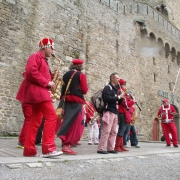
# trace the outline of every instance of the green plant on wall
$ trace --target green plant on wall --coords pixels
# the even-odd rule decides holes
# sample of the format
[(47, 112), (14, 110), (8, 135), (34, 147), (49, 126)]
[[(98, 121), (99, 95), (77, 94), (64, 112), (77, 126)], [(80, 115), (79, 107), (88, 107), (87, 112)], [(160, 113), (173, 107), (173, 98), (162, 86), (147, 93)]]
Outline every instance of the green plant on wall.
[(76, 0), (75, 2), (74, 0), (74, 5), (79, 6), (80, 6), (80, 0)]
[(74, 54), (75, 58), (79, 58), (80, 54), (79, 52), (75, 52)]

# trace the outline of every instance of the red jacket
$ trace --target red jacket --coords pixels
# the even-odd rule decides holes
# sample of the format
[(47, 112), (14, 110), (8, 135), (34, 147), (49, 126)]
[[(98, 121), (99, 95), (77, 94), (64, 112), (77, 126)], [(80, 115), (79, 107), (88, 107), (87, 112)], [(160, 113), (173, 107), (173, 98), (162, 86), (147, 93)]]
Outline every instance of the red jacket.
[(175, 108), (171, 105), (170, 104), (166, 106), (164, 106), (162, 105), (158, 112), (158, 116), (161, 116), (162, 118), (162, 120), (171, 119), (173, 119), (174, 115), (170, 114), (173, 112), (176, 112)]
[(132, 115), (133, 115), (135, 111), (135, 109), (133, 105), (130, 107), (131, 116)]
[(29, 103), (36, 103), (46, 101), (52, 101), (52, 99), (50, 95), (49, 88), (47, 88), (48, 82), (52, 80), (52, 77), (49, 68), (48, 63), (43, 54), (39, 51), (38, 52), (33, 54), (28, 58), (25, 69), (25, 77), (23, 81), (20, 86), (19, 90), (17, 94), (16, 99), (22, 102)]
[[(126, 105), (124, 99), (122, 102), (118, 107), (118, 112), (121, 113), (125, 113), (127, 109), (126, 110)], [(127, 105), (130, 109), (134, 104), (134, 100), (130, 100), (128, 97), (128, 95), (126, 95), (125, 97), (126, 99)]]

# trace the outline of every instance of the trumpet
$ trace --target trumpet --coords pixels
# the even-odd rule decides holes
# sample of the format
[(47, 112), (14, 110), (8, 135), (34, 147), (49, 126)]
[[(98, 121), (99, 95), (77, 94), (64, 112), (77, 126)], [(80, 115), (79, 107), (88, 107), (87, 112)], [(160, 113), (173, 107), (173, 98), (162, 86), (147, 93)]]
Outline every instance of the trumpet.
[(52, 99), (58, 99), (59, 101), (60, 97), (60, 89), (61, 87), (64, 83), (62, 79), (62, 78), (59, 77), (59, 73), (61, 65), (61, 61), (60, 58), (56, 57), (53, 53), (51, 55), (59, 61), (57, 69), (55, 71), (54, 76), (52, 81), (54, 82), (56, 86), (55, 90), (51, 90), (51, 95)]

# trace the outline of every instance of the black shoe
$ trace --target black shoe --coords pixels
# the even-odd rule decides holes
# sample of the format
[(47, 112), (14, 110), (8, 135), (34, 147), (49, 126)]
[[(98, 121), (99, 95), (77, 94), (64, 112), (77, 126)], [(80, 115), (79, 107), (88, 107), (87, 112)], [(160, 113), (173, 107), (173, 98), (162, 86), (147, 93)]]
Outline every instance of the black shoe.
[(172, 146), (168, 144), (167, 143), (166, 147)]
[(118, 152), (114, 150), (110, 150), (112, 151), (107, 151), (108, 153), (117, 154), (118, 154)]
[(78, 146), (77, 145), (72, 145), (69, 147), (73, 148)]
[(109, 154), (109, 152), (105, 151), (97, 151), (97, 153), (102, 154)]
[(18, 142), (17, 147), (17, 148), (21, 148), (24, 149), (24, 145)]
[(178, 147), (178, 145), (174, 145), (174, 147)]
[(94, 145), (98, 145), (100, 143), (94, 143)]

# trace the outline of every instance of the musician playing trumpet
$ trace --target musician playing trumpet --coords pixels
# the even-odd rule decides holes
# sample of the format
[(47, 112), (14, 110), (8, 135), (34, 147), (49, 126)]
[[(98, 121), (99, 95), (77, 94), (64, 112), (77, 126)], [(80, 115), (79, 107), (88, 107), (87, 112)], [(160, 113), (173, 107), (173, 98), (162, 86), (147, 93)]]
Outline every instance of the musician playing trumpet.
[(93, 135), (94, 137), (94, 145), (98, 145), (99, 143), (99, 131), (100, 117), (96, 110), (95, 109), (92, 102), (90, 102), (86, 101), (86, 105), (85, 103), (84, 108), (86, 117), (86, 121), (88, 130), (88, 145), (92, 145), (93, 139)]

